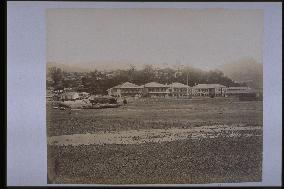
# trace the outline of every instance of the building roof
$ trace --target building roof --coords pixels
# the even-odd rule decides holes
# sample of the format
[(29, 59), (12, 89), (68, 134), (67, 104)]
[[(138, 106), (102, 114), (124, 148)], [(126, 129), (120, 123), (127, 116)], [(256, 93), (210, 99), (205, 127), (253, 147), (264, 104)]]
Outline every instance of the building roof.
[(155, 91), (151, 92), (151, 91), (147, 93), (152, 94), (169, 94), (171, 92), (167, 91)]
[(181, 83), (175, 82), (167, 86), (174, 88), (191, 88), (189, 86)]
[(230, 90), (226, 92), (229, 94), (236, 94), (251, 93), (258, 93), (258, 91), (254, 89), (250, 88), (246, 88), (245, 90)]
[(222, 86), (222, 88), (226, 87), (226, 86), (219, 84), (199, 84), (193, 87), (194, 88), (221, 88)]
[(114, 87), (111, 88), (141, 88), (137, 85), (129, 82), (125, 82), (125, 83), (118, 85)]
[(228, 87), (228, 89), (246, 89), (246, 90), (251, 88), (247, 87)]
[(157, 87), (167, 87), (167, 85), (162, 84), (155, 82), (151, 82), (144, 85), (147, 89), (147, 86), (149, 88), (154, 87), (152, 88)]

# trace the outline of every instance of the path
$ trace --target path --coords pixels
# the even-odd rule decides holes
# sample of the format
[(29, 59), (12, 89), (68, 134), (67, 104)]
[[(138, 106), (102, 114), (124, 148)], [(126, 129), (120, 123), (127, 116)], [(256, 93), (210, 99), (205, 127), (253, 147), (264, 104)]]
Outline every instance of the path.
[(99, 145), (110, 144), (139, 144), (153, 142), (157, 143), (162, 142), (189, 139), (209, 138), (224, 137), (243, 137), (262, 136), (262, 126), (239, 126), (217, 125), (211, 126), (205, 126), (189, 128), (179, 129), (181, 128), (161, 129), (133, 130), (123, 131), (116, 131), (100, 132), (92, 134), (89, 133), (85, 134), (81, 134), (65, 135), (48, 137), (48, 145), (70, 145), (74, 146), (81, 145), (90, 145), (95, 144)]

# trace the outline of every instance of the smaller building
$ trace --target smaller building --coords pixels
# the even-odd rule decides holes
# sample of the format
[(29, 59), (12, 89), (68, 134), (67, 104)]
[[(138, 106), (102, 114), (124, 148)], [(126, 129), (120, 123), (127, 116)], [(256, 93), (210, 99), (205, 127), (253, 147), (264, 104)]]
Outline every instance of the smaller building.
[(190, 87), (187, 85), (181, 83), (175, 82), (173, 83), (169, 85), (168, 84), (170, 95), (170, 96), (180, 98), (184, 97), (188, 97), (191, 96), (192, 90), (191, 92), (191, 87)]
[(258, 92), (256, 92), (258, 91), (254, 89), (250, 89), (246, 91), (239, 94), (238, 96), (240, 101), (255, 101), (262, 100), (262, 97), (260, 97)]
[(196, 96), (225, 96), (226, 90), (226, 86), (219, 84), (199, 84), (193, 87), (193, 95)]
[(46, 100), (48, 101), (52, 101), (53, 99), (53, 95), (52, 90), (48, 89), (46, 91)]
[(75, 100), (80, 99), (79, 93), (75, 92), (66, 92), (60, 95), (60, 100), (65, 101), (71, 100), (71, 101)]
[(240, 96), (242, 94), (247, 94), (250, 90), (251, 92), (251, 88), (247, 87), (228, 87), (226, 90), (226, 95), (229, 96)]

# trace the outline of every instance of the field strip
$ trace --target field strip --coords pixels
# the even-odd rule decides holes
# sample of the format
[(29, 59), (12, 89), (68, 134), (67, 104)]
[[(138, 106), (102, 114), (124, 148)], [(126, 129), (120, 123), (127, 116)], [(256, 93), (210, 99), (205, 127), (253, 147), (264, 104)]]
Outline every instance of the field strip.
[(116, 131), (100, 132), (92, 134), (89, 133), (85, 134), (81, 134), (65, 135), (48, 137), (47, 141), (49, 145), (70, 145), (74, 146), (81, 145), (90, 145), (95, 144), (99, 145), (110, 144), (139, 144), (151, 142), (157, 142), (155, 143), (170, 141), (189, 139), (209, 138), (224, 137), (243, 137), (262, 136), (262, 126), (243, 126), (241, 127), (221, 125), (214, 125), (212, 126), (205, 126), (189, 128), (181, 129), (182, 128), (160, 129), (131, 130), (125, 131)]

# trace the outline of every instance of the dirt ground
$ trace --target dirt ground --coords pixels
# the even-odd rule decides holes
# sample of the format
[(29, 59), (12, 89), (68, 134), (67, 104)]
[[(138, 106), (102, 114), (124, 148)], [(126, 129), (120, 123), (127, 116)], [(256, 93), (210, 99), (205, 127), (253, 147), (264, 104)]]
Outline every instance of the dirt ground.
[(51, 183), (135, 184), (152, 184), (156, 183), (165, 184), (237, 182), (251, 182), (261, 181), (262, 147), (262, 101), (255, 101), (241, 102), (234, 98), (195, 98), (190, 100), (182, 99), (142, 99), (130, 102), (126, 106), (110, 109), (102, 109), (64, 110), (52, 109), (52, 103), (47, 103), (47, 131), (48, 141), (48, 175)]

